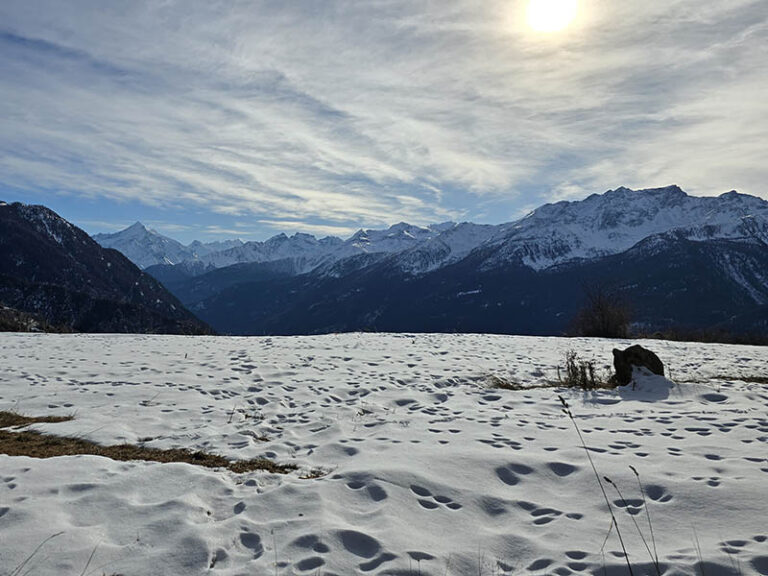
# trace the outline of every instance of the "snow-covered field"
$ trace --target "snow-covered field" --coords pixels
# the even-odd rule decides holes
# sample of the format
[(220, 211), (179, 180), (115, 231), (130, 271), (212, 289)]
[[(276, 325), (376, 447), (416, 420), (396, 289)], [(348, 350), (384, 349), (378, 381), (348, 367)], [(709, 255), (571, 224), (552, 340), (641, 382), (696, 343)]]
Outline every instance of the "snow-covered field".
[(105, 444), (131, 442), (159, 448), (182, 447), (207, 450), (238, 459), (265, 456), (301, 467), (287, 476), (256, 472), (242, 475), (183, 464), (125, 463), (89, 455), (41, 460), (0, 455), (0, 574), (10, 574), (47, 538), (59, 532), (33, 555), (20, 573), (42, 575), (96, 575), (354, 575), (628, 574), (614, 530), (600, 553), (611, 523), (600, 489), (570, 420), (562, 413), (557, 393), (568, 399), (599, 471), (617, 483), (634, 516), (617, 506), (617, 516), (636, 574), (656, 574), (631, 518), (636, 520), (652, 547), (646, 512), (630, 464), (637, 469), (645, 486), (658, 555), (668, 574), (702, 574), (695, 566), (703, 556), (703, 574), (768, 574), (768, 388), (748, 378), (768, 375), (768, 348), (644, 341), (666, 363), (676, 384), (645, 377), (642, 390), (583, 391), (546, 388), (518, 391), (488, 389), (489, 374), (535, 387), (554, 379), (568, 349), (608, 365), (612, 348), (629, 342), (474, 335), (386, 335), (360, 334), (281, 338), (182, 337), (0, 334), (0, 408), (34, 416), (75, 414), (72, 422), (33, 426), (51, 433), (75, 435)]

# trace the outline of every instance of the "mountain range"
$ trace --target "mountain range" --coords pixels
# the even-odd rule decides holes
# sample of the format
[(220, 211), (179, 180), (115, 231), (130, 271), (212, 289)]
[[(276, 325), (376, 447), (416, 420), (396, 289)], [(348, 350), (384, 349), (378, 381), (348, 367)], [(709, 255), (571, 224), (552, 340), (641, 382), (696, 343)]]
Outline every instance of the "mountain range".
[(518, 221), (497, 225), (449, 222), (424, 227), (401, 223), (384, 230), (360, 230), (348, 239), (281, 234), (262, 242), (193, 243), (188, 247), (137, 224), (117, 234), (95, 236), (100, 244), (116, 248), (163, 283), (190, 309), (220, 332), (240, 334), (294, 334), (357, 330), (413, 331), (468, 331), (537, 334), (561, 334), (583, 302), (585, 290), (596, 285), (618, 295), (632, 307), (636, 328), (647, 331), (677, 328), (768, 332), (768, 201), (732, 191), (717, 197), (692, 197), (677, 186), (641, 190), (619, 188), (578, 201), (545, 204)]
[(236, 240), (207, 243), (196, 241), (186, 246), (177, 241), (162, 235), (138, 222), (116, 234), (96, 234), (92, 238), (105, 248), (109, 248), (118, 250), (138, 266), (143, 269), (153, 265), (164, 264), (173, 265), (188, 261), (194, 261), (211, 254), (225, 251), (242, 245), (241, 240)]
[(213, 332), (192, 314), (154, 278), (143, 272), (119, 251), (103, 248), (86, 233), (44, 206), (0, 202), (0, 306), (4, 329), (54, 331), (204, 334)]

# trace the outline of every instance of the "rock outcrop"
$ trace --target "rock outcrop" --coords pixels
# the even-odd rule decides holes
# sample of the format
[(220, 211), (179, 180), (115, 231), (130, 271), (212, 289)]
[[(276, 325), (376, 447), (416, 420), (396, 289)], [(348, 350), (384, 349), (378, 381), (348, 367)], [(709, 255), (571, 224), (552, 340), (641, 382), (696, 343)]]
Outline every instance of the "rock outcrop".
[(653, 352), (639, 345), (633, 345), (622, 351), (618, 349), (613, 349), (615, 374), (614, 379), (617, 385), (628, 385), (632, 380), (632, 366), (645, 367), (653, 373), (659, 375), (664, 376), (664, 365), (657, 355)]

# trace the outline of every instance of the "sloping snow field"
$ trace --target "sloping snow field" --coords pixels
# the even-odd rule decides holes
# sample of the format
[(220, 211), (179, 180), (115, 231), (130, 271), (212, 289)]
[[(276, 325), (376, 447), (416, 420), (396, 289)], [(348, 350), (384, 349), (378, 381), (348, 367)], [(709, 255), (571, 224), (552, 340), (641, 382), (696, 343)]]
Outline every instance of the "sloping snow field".
[[(467, 335), (346, 334), (315, 337), (257, 338), (0, 334), (0, 408), (32, 416), (74, 414), (73, 422), (32, 426), (50, 433), (78, 436), (107, 444), (130, 442), (160, 448), (182, 447), (216, 452), (235, 459), (265, 456), (301, 467), (287, 476), (258, 472), (240, 475), (188, 465), (114, 461), (90, 455), (40, 459), (0, 455), (0, 574), (19, 574), (42, 575), (374, 575), (629, 574), (603, 496), (571, 421), (562, 413), (557, 393), (567, 398), (599, 472), (617, 483), (627, 504), (606, 484), (636, 574), (656, 574), (633, 519), (653, 549), (648, 522), (649, 514), (663, 574), (768, 574), (768, 387), (753, 380), (768, 375), (768, 348), (644, 341), (671, 368), (671, 381), (642, 375), (636, 389), (589, 392), (543, 388), (519, 391), (489, 389), (490, 374), (534, 387), (555, 379), (568, 349), (608, 365), (613, 347), (629, 345), (619, 341)], [(645, 506), (630, 464), (638, 470), (646, 492)]]

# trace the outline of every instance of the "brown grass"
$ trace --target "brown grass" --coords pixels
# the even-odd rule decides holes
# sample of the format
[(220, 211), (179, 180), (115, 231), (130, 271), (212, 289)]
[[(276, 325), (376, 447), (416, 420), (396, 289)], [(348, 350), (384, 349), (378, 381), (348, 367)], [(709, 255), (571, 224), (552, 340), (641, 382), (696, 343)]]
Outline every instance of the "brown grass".
[(24, 416), (15, 412), (0, 411), (0, 429), (19, 426), (23, 426), (35, 423), (58, 423), (72, 420), (74, 416), (54, 416), (32, 417)]
[(325, 470), (321, 468), (313, 468), (306, 473), (301, 476), (300, 475), (300, 479), (305, 480), (317, 479), (322, 478), (326, 476), (330, 473), (330, 470)]
[(762, 376), (734, 376), (732, 377), (718, 377), (719, 379), (732, 380), (738, 380), (750, 383), (768, 384), (768, 377)]
[(487, 388), (516, 391), (525, 390), (526, 388), (520, 384), (509, 379), (493, 374), (486, 375)]
[(0, 411), (0, 453), (12, 456), (25, 456), (35, 458), (47, 458), (74, 455), (97, 455), (120, 461), (144, 460), (164, 463), (181, 462), (211, 468), (226, 468), (236, 473), (243, 473), (256, 470), (262, 470), (284, 474), (296, 469), (295, 465), (282, 465), (265, 458), (246, 460), (232, 461), (222, 456), (200, 451), (192, 451), (184, 449), (174, 449), (164, 450), (128, 444), (102, 446), (81, 438), (62, 437), (28, 430), (16, 431), (9, 431), (4, 428), (43, 422), (59, 422), (71, 420), (71, 417), (27, 417), (14, 413)]
[[(768, 377), (764, 376), (742, 375), (715, 375), (717, 376), (706, 377), (706, 380), (713, 381), (741, 381), (749, 383), (768, 384)], [(678, 382), (689, 383), (702, 383), (702, 378), (696, 378), (692, 379), (681, 380)]]
[[(485, 376), (485, 386), (490, 389), (513, 391), (528, 391), (542, 389), (581, 388), (587, 389), (578, 379), (573, 379), (563, 378), (558, 367), (558, 379), (540, 381), (532, 386), (525, 386), (517, 382), (492, 374)], [(616, 387), (612, 382), (596, 378), (593, 386), (589, 387), (588, 389), (612, 389)]]

